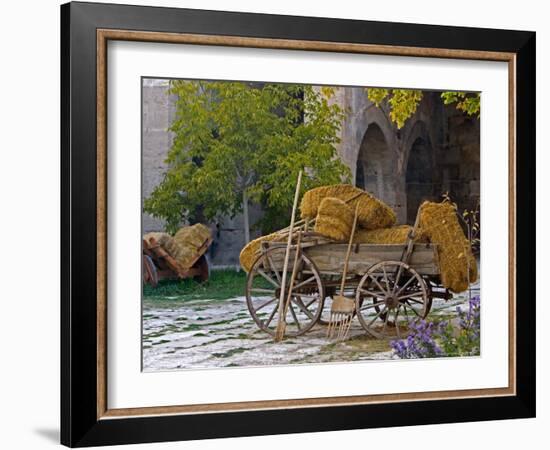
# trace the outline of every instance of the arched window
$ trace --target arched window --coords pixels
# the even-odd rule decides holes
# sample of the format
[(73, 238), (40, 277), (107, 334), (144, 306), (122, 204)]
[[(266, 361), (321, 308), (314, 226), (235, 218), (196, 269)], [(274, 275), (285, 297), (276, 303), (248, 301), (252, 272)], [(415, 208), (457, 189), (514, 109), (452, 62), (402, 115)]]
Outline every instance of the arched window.
[(419, 137), (414, 142), (409, 153), (406, 175), (407, 216), (407, 223), (413, 224), (415, 220), (418, 208), (424, 200), (434, 200), (434, 176), (433, 169), (432, 150), (430, 144), (424, 139)]

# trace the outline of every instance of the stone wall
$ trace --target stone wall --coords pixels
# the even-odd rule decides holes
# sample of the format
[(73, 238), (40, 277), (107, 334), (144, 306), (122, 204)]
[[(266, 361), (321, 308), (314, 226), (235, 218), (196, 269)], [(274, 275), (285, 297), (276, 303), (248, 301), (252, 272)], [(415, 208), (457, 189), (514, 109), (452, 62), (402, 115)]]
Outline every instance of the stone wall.
[[(142, 86), (142, 201), (149, 196), (157, 185), (162, 181), (166, 166), (164, 161), (172, 144), (173, 134), (168, 130), (175, 116), (175, 96), (168, 95), (168, 80), (143, 79)], [(143, 232), (164, 230), (164, 222), (143, 212), (142, 217)]]
[[(349, 166), (355, 184), (369, 191), (386, 202), (396, 210), (399, 223), (413, 223), (419, 204), (424, 200), (440, 200), (442, 193), (448, 192), (461, 209), (474, 208), (479, 198), (480, 187), (479, 146), (480, 126), (478, 118), (469, 118), (453, 106), (444, 106), (438, 92), (425, 92), (424, 97), (413, 117), (399, 130), (391, 122), (387, 113), (370, 102), (363, 88), (346, 87), (337, 89), (331, 101), (338, 104), (348, 112), (340, 133), (341, 141), (337, 149), (342, 161)], [(143, 172), (142, 195), (145, 199), (160, 181), (166, 168), (164, 160), (170, 148), (173, 136), (168, 130), (175, 113), (175, 98), (167, 95), (168, 82), (161, 80), (143, 80)], [(238, 255), (244, 243), (242, 215), (210, 224), (215, 240), (209, 255), (215, 266), (238, 266)], [(162, 229), (162, 222), (143, 214), (143, 232)], [(261, 211), (252, 205), (250, 223), (261, 217)]]

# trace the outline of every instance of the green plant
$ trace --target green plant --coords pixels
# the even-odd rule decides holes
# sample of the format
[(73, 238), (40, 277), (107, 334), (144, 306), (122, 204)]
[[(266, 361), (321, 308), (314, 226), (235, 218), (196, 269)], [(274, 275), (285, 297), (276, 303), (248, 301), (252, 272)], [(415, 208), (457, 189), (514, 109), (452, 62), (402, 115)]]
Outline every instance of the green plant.
[(479, 119), (480, 111), (480, 93), (451, 92), (443, 92), (441, 96), (445, 105), (456, 103), (456, 108), (462, 111), (471, 116), (476, 115)]
[(438, 340), (444, 353), (448, 356), (472, 356), (480, 354), (480, 296), (474, 296), (469, 301), (468, 311), (464, 311), (459, 307), (457, 307), (458, 321), (458, 328), (454, 326), (450, 321), (441, 323), (439, 327), (439, 333)]

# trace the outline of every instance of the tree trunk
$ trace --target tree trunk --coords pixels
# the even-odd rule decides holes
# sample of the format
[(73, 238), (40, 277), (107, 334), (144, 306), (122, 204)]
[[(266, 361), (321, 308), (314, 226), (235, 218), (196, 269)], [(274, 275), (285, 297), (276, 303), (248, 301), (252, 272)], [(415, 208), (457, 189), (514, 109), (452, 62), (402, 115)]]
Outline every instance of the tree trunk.
[(247, 189), (243, 189), (242, 199), (243, 205), (243, 225), (244, 231), (245, 245), (249, 243), (250, 239), (249, 215), (248, 208), (248, 196), (246, 190)]

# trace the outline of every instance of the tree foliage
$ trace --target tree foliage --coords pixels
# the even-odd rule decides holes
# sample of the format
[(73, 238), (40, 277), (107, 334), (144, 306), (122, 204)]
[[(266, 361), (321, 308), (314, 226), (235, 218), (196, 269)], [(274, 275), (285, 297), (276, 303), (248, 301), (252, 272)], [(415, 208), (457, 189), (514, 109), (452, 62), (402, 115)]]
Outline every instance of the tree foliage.
[(402, 89), (391, 89), (369, 88), (367, 91), (368, 98), (378, 107), (386, 100), (389, 106), (389, 116), (393, 123), (395, 123), (398, 129), (403, 127), (407, 119), (411, 117), (415, 112), (422, 98), (422, 91), (418, 90)]
[(456, 108), (462, 111), (471, 116), (476, 115), (479, 119), (480, 111), (480, 93), (476, 93), (454, 92), (451, 91), (447, 92), (443, 92), (441, 96), (445, 105), (456, 103)]
[[(378, 107), (385, 106), (389, 109), (389, 116), (392, 122), (396, 125), (398, 129), (402, 128), (406, 122), (416, 111), (419, 104), (423, 97), (423, 93), (419, 90), (404, 89), (367, 88), (367, 97)], [(475, 115), (479, 118), (480, 108), (480, 93), (469, 93), (461, 92), (448, 91), (440, 93), (445, 105), (455, 104), (456, 108), (471, 116)]]
[(349, 178), (349, 170), (336, 156), (335, 144), (339, 142), (338, 134), (344, 112), (336, 105), (329, 104), (326, 93), (322, 95), (310, 86), (235, 82), (171, 81), (170, 93), (176, 95), (176, 117), (170, 129), (174, 134), (173, 144), (166, 159), (168, 167), (163, 180), (143, 203), (145, 211), (157, 217), (165, 219), (168, 230), (174, 230), (184, 221), (217, 220), (244, 212), (246, 228), (249, 202), (261, 205), (266, 213), (264, 222), (260, 224), (264, 233), (288, 222), (298, 171), (305, 168), (301, 191), (325, 184), (336, 183)]

